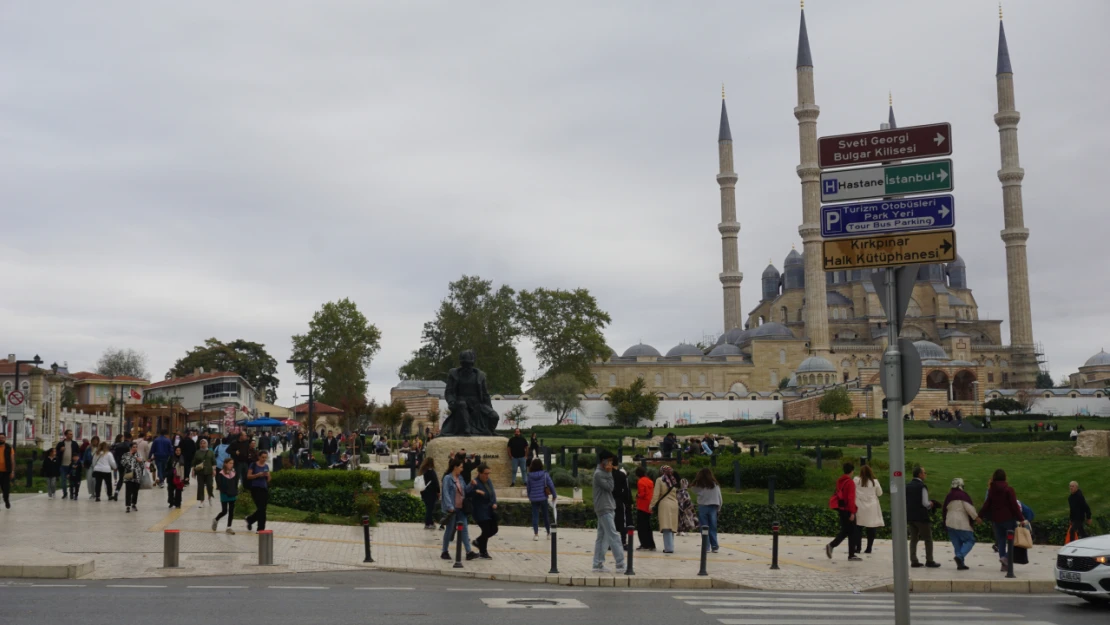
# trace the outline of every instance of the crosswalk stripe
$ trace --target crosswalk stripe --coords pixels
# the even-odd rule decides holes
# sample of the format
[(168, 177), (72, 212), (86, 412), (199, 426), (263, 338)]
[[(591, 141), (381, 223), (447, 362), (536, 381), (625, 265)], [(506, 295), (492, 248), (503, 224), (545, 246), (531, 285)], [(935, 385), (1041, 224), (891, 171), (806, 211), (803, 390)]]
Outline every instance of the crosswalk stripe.
[[(757, 608), (781, 606), (782, 602), (765, 601), (740, 603), (736, 602), (696, 601), (687, 601), (687, 605), (720, 606), (738, 608), (753, 607)], [(940, 606), (911, 606), (912, 610), (927, 612), (934, 611), (962, 611), (973, 612), (988, 611), (988, 609), (980, 606), (962, 606), (958, 605)], [(832, 606), (840, 609), (871, 610), (890, 610), (894, 609), (894, 604), (866, 604), (856, 603), (854, 604), (844, 604)], [(828, 610), (822, 610), (816, 605), (794, 606), (800, 608), (813, 608), (803, 613), (812, 614), (828, 613)]]
[[(894, 605), (894, 599), (804, 599), (798, 598), (782, 599), (770, 596), (740, 599), (708, 597), (691, 597), (684, 602), (690, 605), (742, 605), (746, 603), (773, 601), (779, 603), (786, 601), (797, 604), (848, 605)], [(954, 606), (962, 604), (955, 601), (913, 601), (911, 605), (945, 605)]]
[[(728, 593), (674, 595), (673, 599), (684, 600), (701, 600), (705, 599), (724, 600), (737, 600), (750, 599), (765, 600), (770, 599), (803, 602), (862, 601), (882, 601), (893, 602), (894, 600), (890, 595), (875, 593), (871, 593), (855, 595), (846, 595), (842, 593), (817, 593), (795, 594), (772, 592), (752, 592), (732, 591)], [(910, 600), (915, 604), (948, 604), (959, 603), (955, 601), (934, 599), (920, 599), (915, 597)]]
[[(831, 614), (826, 610), (759, 609), (733, 609), (703, 608), (702, 612), (713, 615), (731, 616), (801, 616), (816, 617), (816, 620), (832, 620), (845, 619), (854, 620), (861, 616), (877, 616), (879, 612), (872, 612), (865, 614)], [(933, 612), (923, 615), (932, 618), (1003, 618), (1021, 618), (1021, 615), (1011, 614), (998, 614), (987, 611), (970, 614), (966, 611), (951, 611), (947, 612)], [(919, 613), (921, 609), (912, 611)], [(892, 615), (893, 610), (889, 610)]]

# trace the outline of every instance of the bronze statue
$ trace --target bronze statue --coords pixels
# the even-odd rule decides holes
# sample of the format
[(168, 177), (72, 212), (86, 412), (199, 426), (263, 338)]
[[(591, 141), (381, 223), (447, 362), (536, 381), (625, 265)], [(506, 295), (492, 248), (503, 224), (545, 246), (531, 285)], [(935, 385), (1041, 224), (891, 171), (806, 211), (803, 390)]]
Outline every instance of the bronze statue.
[(474, 350), (466, 350), (460, 354), (460, 367), (451, 369), (448, 374), (445, 396), (450, 412), (441, 427), (440, 436), (494, 436), (500, 417), (493, 409), (490, 395), (487, 388), (486, 375), (475, 367), (476, 357)]

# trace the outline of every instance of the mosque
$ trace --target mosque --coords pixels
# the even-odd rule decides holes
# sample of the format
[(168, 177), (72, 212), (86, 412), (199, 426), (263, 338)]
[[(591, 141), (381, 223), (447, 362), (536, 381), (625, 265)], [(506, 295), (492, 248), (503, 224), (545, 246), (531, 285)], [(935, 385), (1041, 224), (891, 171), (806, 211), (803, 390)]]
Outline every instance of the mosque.
[[(788, 418), (815, 418), (816, 399), (827, 386), (846, 385), (858, 412), (877, 417), (885, 404), (878, 382), (879, 363), (887, 344), (888, 322), (866, 271), (823, 271), (819, 218), (820, 204), (816, 122), (820, 112), (815, 100), (812, 57), (803, 8), (801, 16), (796, 65), (798, 103), (793, 112), (799, 123), (802, 203), (802, 251), (791, 249), (780, 270), (771, 263), (761, 273), (760, 302), (744, 316), (741, 308), (738, 245), (733, 144), (726, 106), (722, 99), (718, 141), (721, 205), (722, 273), (724, 333), (706, 349), (682, 342), (663, 353), (649, 344), (638, 344), (591, 366), (595, 384), (586, 395), (604, 397), (608, 389), (628, 385), (639, 376), (660, 399), (701, 400), (784, 399)], [(1023, 224), (1022, 183), (1024, 173), (1019, 163), (1013, 75), (1004, 28), (1000, 21), (996, 69), (996, 85), (999, 108), (994, 120), (1000, 132), (1002, 203), (1010, 322), (1007, 346), (1001, 332), (1001, 321), (980, 319), (964, 260), (918, 266), (917, 280), (901, 336), (913, 338), (923, 361), (922, 393), (906, 409), (925, 415), (935, 407), (976, 411), (989, 389), (1033, 389), (1041, 360), (1039, 346), (1033, 341), (1026, 253), (1027, 230)], [(892, 105), (884, 128), (897, 128)]]

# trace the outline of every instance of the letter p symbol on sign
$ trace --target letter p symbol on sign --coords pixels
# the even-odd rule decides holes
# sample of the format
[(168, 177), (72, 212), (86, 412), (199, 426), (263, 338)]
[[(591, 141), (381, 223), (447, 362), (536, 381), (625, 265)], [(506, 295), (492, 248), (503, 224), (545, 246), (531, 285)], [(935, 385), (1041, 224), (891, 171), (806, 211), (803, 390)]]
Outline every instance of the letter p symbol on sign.
[(825, 214), (825, 227), (824, 229), (826, 233), (839, 233), (843, 230), (842, 222), (841, 209), (836, 209), (830, 210), (826, 209)]
[(824, 190), (823, 191), (825, 195), (832, 195), (837, 193), (839, 188), (837, 179), (827, 179), (823, 181)]

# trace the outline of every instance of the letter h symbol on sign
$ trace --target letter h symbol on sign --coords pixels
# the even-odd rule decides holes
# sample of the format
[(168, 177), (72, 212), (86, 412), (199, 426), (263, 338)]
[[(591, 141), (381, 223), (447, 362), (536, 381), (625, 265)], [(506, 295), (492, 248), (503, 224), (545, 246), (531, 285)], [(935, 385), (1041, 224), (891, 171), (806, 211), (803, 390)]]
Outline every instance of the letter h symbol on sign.
[(827, 179), (823, 181), (824, 189), (824, 193), (827, 195), (837, 194), (839, 188), (837, 179)]

